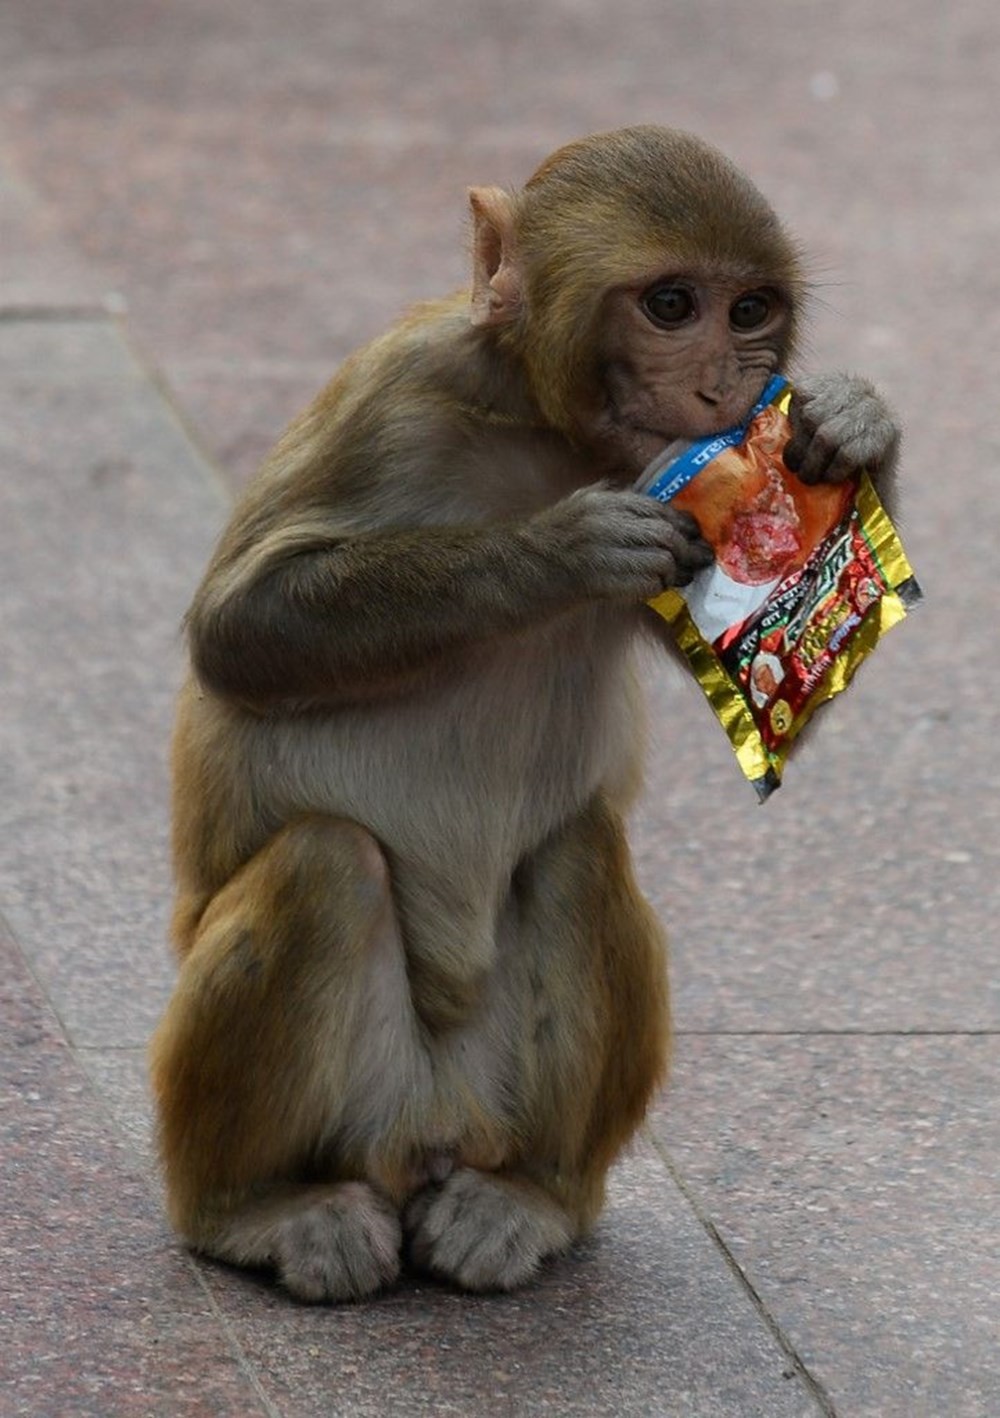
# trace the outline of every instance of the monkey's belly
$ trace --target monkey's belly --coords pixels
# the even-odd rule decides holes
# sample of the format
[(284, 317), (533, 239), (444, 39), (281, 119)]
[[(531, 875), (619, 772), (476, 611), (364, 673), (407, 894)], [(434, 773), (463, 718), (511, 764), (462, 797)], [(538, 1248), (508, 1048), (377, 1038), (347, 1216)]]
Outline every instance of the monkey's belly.
[(617, 795), (634, 778), (641, 737), (640, 696), (632, 663), (632, 615), (589, 608), (481, 655), (452, 679), (411, 698), (338, 711), (327, 717), (260, 726), (263, 743), (248, 742), (244, 763), (260, 802), (269, 802), (284, 821), (302, 811), (322, 811), (361, 822), (395, 857), (432, 866), (439, 863), (452, 875), (463, 863), (476, 879), (509, 873), (521, 856), (603, 789)]

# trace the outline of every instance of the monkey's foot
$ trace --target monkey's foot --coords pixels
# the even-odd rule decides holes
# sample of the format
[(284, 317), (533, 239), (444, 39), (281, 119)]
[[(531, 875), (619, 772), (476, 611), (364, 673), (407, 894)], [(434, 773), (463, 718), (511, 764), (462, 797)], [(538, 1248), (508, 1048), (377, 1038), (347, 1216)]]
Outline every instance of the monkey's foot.
[(414, 1264), (470, 1290), (510, 1290), (529, 1279), (545, 1257), (564, 1251), (573, 1239), (574, 1227), (566, 1211), (531, 1183), (515, 1181), (465, 1168), (458, 1170), (440, 1186), (429, 1187), (412, 1198), (404, 1218)]
[(401, 1228), (398, 1216), (390, 1204), (363, 1182), (350, 1182), (337, 1185), (279, 1221), (272, 1232), (271, 1257), (282, 1282), (296, 1298), (310, 1303), (361, 1299), (394, 1282), (400, 1269)]

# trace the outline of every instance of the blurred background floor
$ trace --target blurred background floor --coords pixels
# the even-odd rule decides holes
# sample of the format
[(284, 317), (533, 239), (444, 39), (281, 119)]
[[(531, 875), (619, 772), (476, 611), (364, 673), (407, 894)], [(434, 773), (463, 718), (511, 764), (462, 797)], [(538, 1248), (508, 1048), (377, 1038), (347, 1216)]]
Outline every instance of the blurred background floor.
[[(997, 945), (1000, 790), (996, 637), (1000, 435), (992, 414), (1000, 366), (1000, 18), (987, 0), (814, 3), (656, 0), (371, 0), (363, 6), (314, 0), (5, 0), (0, 12), (0, 895), (3, 955), (0, 1249), (8, 1278), (0, 1308), (0, 1414), (617, 1414), (992, 1418), (1000, 1409), (1000, 1062)], [(609, 1213), (593, 1240), (519, 1296), (476, 1301), (416, 1283), (373, 1305), (318, 1312), (294, 1306), (260, 1281), (189, 1260), (167, 1234), (152, 1169), (141, 1051), (169, 989), (165, 760), (182, 614), (233, 492), (340, 360), (412, 302), (465, 282), (465, 185), (521, 182), (546, 152), (581, 133), (643, 120), (695, 129), (748, 169), (805, 245), (817, 285), (803, 368), (848, 367), (875, 377), (898, 408), (906, 431), (903, 534), (928, 602), (881, 647), (771, 802), (760, 810), (695, 689), (652, 665), (654, 753), (634, 836), (643, 883), (671, 928), (677, 1040), (673, 1081), (636, 1152), (618, 1170)]]

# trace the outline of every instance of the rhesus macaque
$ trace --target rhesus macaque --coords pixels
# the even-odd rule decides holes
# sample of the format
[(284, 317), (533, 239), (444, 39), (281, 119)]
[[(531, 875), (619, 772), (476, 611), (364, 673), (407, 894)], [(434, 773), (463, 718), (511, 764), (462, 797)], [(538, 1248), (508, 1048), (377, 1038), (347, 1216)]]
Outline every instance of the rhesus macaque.
[[(238, 505), (187, 617), (193, 670), (180, 702), (174, 752), (177, 987), (153, 1042), (152, 1061), (171, 1220), (196, 1249), (241, 1265), (271, 1267), (294, 1296), (313, 1302), (363, 1297), (394, 1281), (401, 1259), (472, 1290), (514, 1287), (585, 1231), (599, 1214), (607, 1168), (637, 1127), (663, 1076), (669, 1031), (662, 932), (635, 882), (622, 819), (640, 784), (642, 731), (636, 647), (661, 624), (644, 603), (712, 559), (693, 518), (629, 490), (640, 471), (672, 439), (702, 437), (738, 423), (791, 352), (803, 285), (796, 249), (756, 188), (718, 153), (690, 135), (643, 126), (589, 138), (556, 152), (519, 192), (472, 190), (473, 275), (470, 293), (422, 307), (354, 357), (290, 430)], [(796, 400), (790, 458), (804, 480), (837, 482), (868, 464), (885, 486), (897, 444), (894, 422), (868, 383), (840, 375), (803, 387)]]

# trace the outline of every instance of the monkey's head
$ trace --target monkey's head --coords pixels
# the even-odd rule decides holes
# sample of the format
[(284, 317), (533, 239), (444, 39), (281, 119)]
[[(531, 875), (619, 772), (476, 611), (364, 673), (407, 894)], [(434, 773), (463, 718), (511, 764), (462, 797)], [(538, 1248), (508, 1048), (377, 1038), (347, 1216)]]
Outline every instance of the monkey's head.
[(561, 149), (543, 164), (519, 193), (481, 187), (470, 192), (474, 226), (473, 324), (494, 328), (500, 341), (523, 360), (535, 398), (547, 420), (575, 442), (600, 449), (628, 473), (637, 471), (673, 439), (703, 437), (739, 423), (759, 395), (767, 379), (791, 354), (803, 283), (797, 250), (766, 200), (748, 179), (716, 150), (690, 134), (648, 126), (595, 135)]

